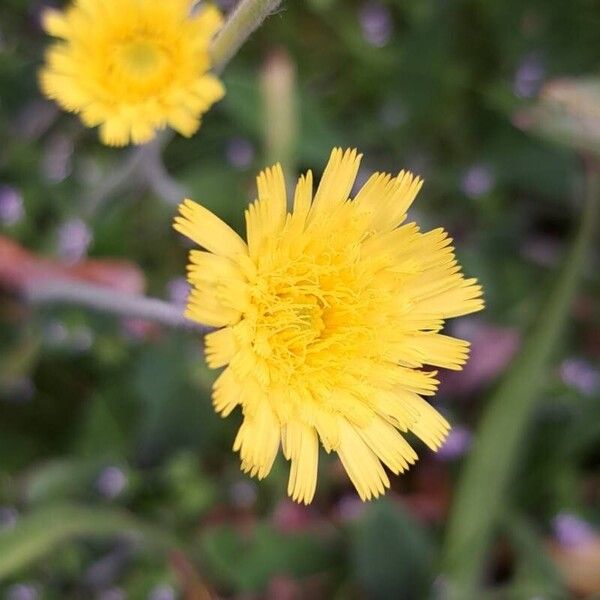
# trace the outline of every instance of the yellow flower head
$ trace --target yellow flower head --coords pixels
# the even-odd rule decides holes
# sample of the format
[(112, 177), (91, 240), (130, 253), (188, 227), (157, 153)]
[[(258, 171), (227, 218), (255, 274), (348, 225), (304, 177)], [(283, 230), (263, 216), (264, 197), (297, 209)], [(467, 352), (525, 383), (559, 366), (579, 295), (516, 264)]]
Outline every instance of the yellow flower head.
[(210, 368), (226, 367), (213, 385), (214, 408), (225, 417), (239, 404), (245, 416), (233, 446), (240, 453), (242, 469), (261, 479), (269, 473), (281, 443), (284, 455), (291, 463), (288, 492), (295, 501), (310, 503), (315, 491), (320, 440), (327, 452), (336, 451), (363, 501), (381, 495), (390, 484), (382, 463), (395, 474), (405, 471), (418, 457), (402, 434), (410, 431), (434, 451), (442, 444), (450, 427), (444, 418), (421, 397), (435, 394), (437, 383), (434, 372), (424, 369), (424, 364), (460, 370), (468, 354), (468, 342), (440, 334), (444, 319), (482, 310), (481, 288), (474, 279), (464, 279), (454, 255), (450, 237), (440, 228), (422, 234), (415, 223), (403, 224), (409, 207), (423, 182), (404, 170), (395, 177), (375, 172), (353, 199), (349, 198), (361, 157), (355, 150), (334, 149), (313, 198), (311, 171), (300, 178), (295, 190), (292, 213), (288, 213), (284, 177), (279, 164), (258, 175), (258, 198), (246, 211), (247, 243), (210, 211), (188, 199), (182, 204), (174, 228), (204, 248), (190, 252), (189, 280), (193, 284), (186, 315), (197, 322), (220, 328), (206, 336), (206, 355)]
[(121, 146), (131, 142), (141, 144), (153, 138), (157, 129), (169, 126), (186, 136), (192, 135), (199, 127), (201, 115), (225, 94), (220, 80), (206, 71), (212, 66), (208, 48), (213, 35), (221, 25), (222, 17), (216, 8), (208, 6), (195, 15), (189, 14), (194, 0), (77, 0), (67, 11), (48, 10), (44, 15), (44, 26), (47, 32), (60, 39), (48, 49), (45, 65), (40, 74), (40, 85), (45, 94), (56, 101), (65, 109), (79, 114), (86, 126), (100, 126), (100, 138), (108, 145)]

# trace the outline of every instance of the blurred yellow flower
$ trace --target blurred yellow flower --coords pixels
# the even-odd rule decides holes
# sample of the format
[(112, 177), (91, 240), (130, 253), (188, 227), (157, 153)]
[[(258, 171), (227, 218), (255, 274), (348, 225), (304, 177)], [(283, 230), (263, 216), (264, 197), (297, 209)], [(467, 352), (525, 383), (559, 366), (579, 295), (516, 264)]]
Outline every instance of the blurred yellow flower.
[(291, 463), (288, 492), (296, 502), (310, 503), (315, 493), (320, 438), (326, 452), (336, 451), (363, 501), (381, 495), (390, 484), (382, 463), (395, 475), (406, 470), (418, 457), (401, 433), (412, 432), (434, 451), (443, 443), (449, 429), (447, 421), (420, 396), (434, 395), (438, 383), (434, 372), (423, 369), (424, 364), (459, 370), (467, 358), (469, 343), (440, 334), (445, 319), (483, 309), (482, 291), (475, 279), (464, 279), (454, 255), (450, 237), (440, 228), (422, 234), (415, 223), (403, 224), (409, 207), (423, 182), (404, 170), (397, 177), (375, 172), (351, 201), (349, 197), (362, 157), (354, 150), (334, 149), (313, 198), (311, 171), (300, 178), (295, 190), (292, 213), (288, 213), (284, 177), (279, 164), (258, 175), (258, 198), (246, 211), (247, 243), (210, 211), (187, 199), (181, 206), (174, 228), (204, 248), (190, 253), (189, 279), (193, 286), (186, 314), (192, 320), (220, 328), (206, 336), (206, 355), (210, 368), (226, 367), (213, 385), (214, 408), (225, 417), (239, 404), (245, 416), (233, 446), (240, 453), (242, 469), (261, 479), (269, 473), (281, 443), (284, 455)]
[(223, 20), (216, 7), (208, 6), (196, 14), (190, 14), (193, 0), (76, 0), (74, 4), (63, 12), (46, 10), (43, 21), (46, 32), (60, 39), (50, 46), (40, 76), (40, 84), (44, 93), (69, 111), (78, 113), (87, 127), (100, 126), (100, 138), (108, 145), (121, 146), (131, 142), (141, 144), (153, 138), (157, 130), (169, 126), (186, 136), (192, 135), (199, 127), (201, 115), (225, 94), (220, 80), (207, 72), (211, 66), (209, 43)]

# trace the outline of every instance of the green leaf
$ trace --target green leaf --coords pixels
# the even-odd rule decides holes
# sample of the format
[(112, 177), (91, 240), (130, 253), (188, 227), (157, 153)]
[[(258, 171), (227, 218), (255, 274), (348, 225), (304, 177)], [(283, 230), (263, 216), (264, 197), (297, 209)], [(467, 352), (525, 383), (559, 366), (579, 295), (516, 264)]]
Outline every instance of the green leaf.
[(0, 534), (0, 581), (30, 566), (50, 553), (55, 552), (66, 543), (81, 537), (109, 537), (128, 533), (143, 538), (145, 547), (151, 547), (164, 550), (174, 546), (174, 540), (167, 534), (155, 527), (146, 524), (131, 516), (125, 512), (108, 508), (100, 508), (63, 504), (37, 510), (21, 518), (13, 528)]
[(513, 586), (515, 590), (515, 597), (558, 597), (562, 598), (568, 595), (561, 577), (554, 564), (544, 549), (543, 543), (538, 534), (528, 521), (521, 515), (509, 514), (506, 520), (506, 530), (509, 541), (516, 551), (517, 561), (516, 573), (514, 579)]
[(475, 596), (494, 528), (501, 513), (514, 467), (529, 424), (534, 413), (539, 392), (553, 351), (557, 346), (563, 327), (569, 316), (570, 309), (587, 253), (593, 239), (594, 227), (598, 212), (600, 189), (600, 175), (591, 172), (586, 206), (582, 214), (580, 228), (545, 306), (541, 307), (538, 318), (508, 373), (490, 400), (481, 421), (470, 455), (458, 484), (443, 551), (443, 570), (447, 577), (451, 597), (470, 598)]
[[(191, 385), (189, 379), (189, 355), (188, 348), (179, 336), (174, 336), (159, 344), (149, 345), (140, 352), (133, 374), (133, 386), (140, 403), (139, 436), (138, 448), (141, 455), (154, 457), (174, 448), (191, 445), (198, 446), (211, 439), (210, 423), (216, 420), (211, 405)], [(197, 360), (200, 365), (201, 356)]]
[(114, 413), (113, 407), (107, 394), (99, 392), (93, 395), (85, 409), (81, 420), (80, 429), (76, 440), (77, 454), (88, 459), (109, 458), (117, 458), (126, 454), (127, 442), (127, 435)]
[(100, 467), (100, 463), (69, 458), (56, 458), (36, 465), (28, 472), (24, 482), (24, 494), (28, 503), (41, 505), (43, 503), (47, 504), (80, 494), (82, 490), (89, 488)]
[(271, 578), (279, 573), (300, 577), (327, 570), (332, 567), (331, 553), (323, 541), (305, 533), (284, 534), (276, 531), (268, 526), (261, 524), (247, 537), (228, 525), (212, 529), (203, 536), (202, 547), (206, 561), (219, 579), (236, 590), (247, 591), (257, 591), (265, 588)]
[(367, 593), (368, 597), (376, 599), (401, 598), (424, 598), (432, 582), (432, 563), (433, 549), (424, 529), (400, 506), (385, 499), (367, 506), (364, 516), (353, 531), (350, 546), (353, 571), (358, 582)]

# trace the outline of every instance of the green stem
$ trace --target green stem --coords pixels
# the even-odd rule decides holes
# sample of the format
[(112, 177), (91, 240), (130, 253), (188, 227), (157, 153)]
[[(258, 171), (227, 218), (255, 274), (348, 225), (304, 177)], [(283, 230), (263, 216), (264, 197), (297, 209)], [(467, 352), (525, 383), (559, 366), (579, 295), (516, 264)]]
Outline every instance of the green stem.
[(212, 46), (213, 67), (216, 72), (220, 72), (247, 39), (280, 4), (282, 0), (241, 0), (214, 39)]
[(490, 400), (481, 421), (473, 447), (458, 484), (450, 518), (442, 558), (442, 571), (447, 577), (449, 597), (463, 600), (480, 597), (477, 592), (495, 527), (501, 514), (520, 448), (532, 419), (553, 351), (557, 347), (583, 268), (588, 250), (592, 243), (600, 202), (600, 172), (591, 166), (588, 170), (586, 200), (581, 219), (579, 230), (546, 304), (540, 309), (538, 319), (513, 363), (513, 367)]

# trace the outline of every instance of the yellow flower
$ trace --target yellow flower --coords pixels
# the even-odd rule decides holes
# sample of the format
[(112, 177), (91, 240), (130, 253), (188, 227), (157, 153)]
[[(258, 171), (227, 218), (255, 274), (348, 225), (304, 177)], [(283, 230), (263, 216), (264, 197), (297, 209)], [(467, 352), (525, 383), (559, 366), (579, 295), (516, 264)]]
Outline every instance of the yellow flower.
[(211, 68), (209, 42), (222, 23), (222, 17), (218, 10), (210, 5), (194, 16), (189, 13), (194, 0), (76, 0), (72, 6), (63, 12), (49, 10), (44, 13), (44, 27), (49, 34), (60, 39), (48, 48), (45, 67), (40, 71), (40, 85), (45, 94), (56, 101), (65, 109), (79, 114), (85, 125), (92, 127), (100, 125), (100, 138), (108, 145), (121, 146), (131, 142), (141, 144), (153, 138), (157, 130), (169, 126), (186, 136), (192, 135), (199, 127), (201, 115), (224, 95), (224, 88), (218, 78), (206, 72)]
[(292, 213), (288, 213), (284, 177), (279, 164), (258, 175), (258, 198), (246, 211), (247, 243), (210, 211), (187, 199), (181, 206), (174, 228), (207, 250), (191, 250), (188, 278), (193, 285), (186, 314), (190, 319), (219, 329), (206, 335), (206, 356), (210, 368), (226, 367), (213, 386), (213, 407), (225, 417), (239, 404), (244, 418), (233, 447), (240, 453), (242, 469), (261, 479), (269, 473), (281, 443), (284, 455), (291, 463), (288, 492), (296, 502), (310, 503), (315, 493), (320, 440), (327, 452), (336, 451), (363, 501), (381, 495), (390, 484), (382, 463), (397, 475), (418, 459), (403, 434), (410, 431), (434, 451), (443, 443), (449, 429), (447, 421), (420, 396), (434, 395), (437, 384), (434, 372), (423, 369), (424, 364), (459, 370), (467, 358), (469, 343), (441, 334), (444, 319), (482, 310), (481, 288), (474, 279), (464, 279), (454, 255), (450, 237), (440, 228), (422, 234), (415, 223), (403, 224), (409, 207), (423, 182), (404, 170), (397, 177), (375, 172), (351, 201), (349, 197), (362, 157), (354, 150), (334, 149), (313, 198), (311, 171), (299, 179), (294, 195)]

